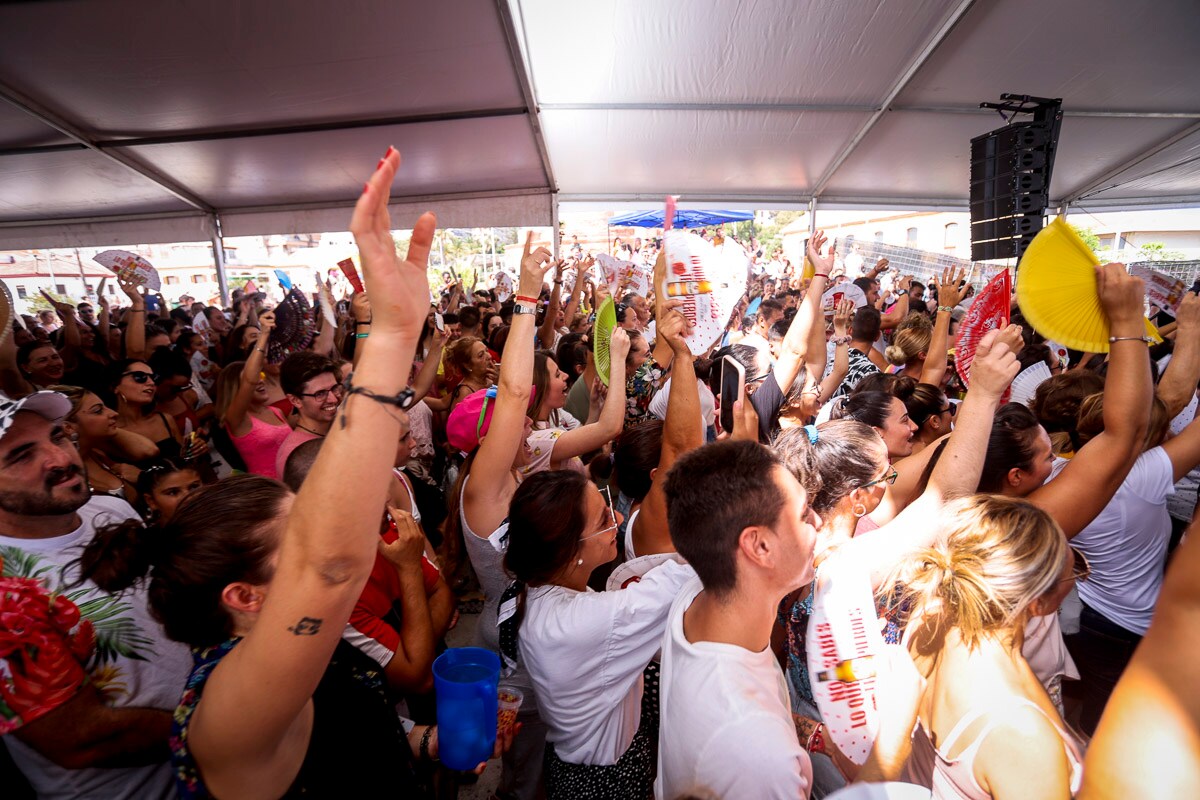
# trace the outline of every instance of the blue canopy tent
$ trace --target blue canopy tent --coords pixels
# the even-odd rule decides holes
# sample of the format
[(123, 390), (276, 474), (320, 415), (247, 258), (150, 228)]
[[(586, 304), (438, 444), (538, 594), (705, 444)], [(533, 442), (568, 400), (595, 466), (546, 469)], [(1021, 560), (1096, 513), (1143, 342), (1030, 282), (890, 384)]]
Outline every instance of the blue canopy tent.
[[(754, 219), (754, 213), (749, 211), (713, 211), (693, 209), (676, 209), (672, 226), (680, 228), (691, 228), (750, 220)], [(611, 218), (608, 222), (608, 226), (626, 226), (652, 228), (663, 228), (665, 209), (635, 212)]]

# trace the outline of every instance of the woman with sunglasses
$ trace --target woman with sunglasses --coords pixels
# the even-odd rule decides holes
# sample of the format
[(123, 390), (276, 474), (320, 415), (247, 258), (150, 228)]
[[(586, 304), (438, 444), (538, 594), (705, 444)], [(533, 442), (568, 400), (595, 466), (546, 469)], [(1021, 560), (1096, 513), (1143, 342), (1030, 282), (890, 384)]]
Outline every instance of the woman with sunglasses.
[(672, 601), (695, 571), (672, 560), (651, 569), (624, 589), (593, 593), (587, 586), (592, 571), (617, 557), (616, 538), (621, 519), (611, 506), (611, 499), (582, 475), (568, 470), (534, 474), (518, 487), (509, 506), (505, 569), (514, 579), (502, 596), (498, 622), (501, 651), (507, 670), (521, 665), (532, 679), (547, 732), (544, 765), (547, 798), (647, 798), (652, 793), (657, 751), (657, 669), (646, 671), (661, 643)]
[(1049, 515), (1026, 501), (996, 496), (977, 496), (952, 503), (946, 510), (933, 544), (899, 565), (892, 576), (893, 602), (907, 609), (910, 621), (904, 634), (911, 656), (926, 680), (905, 780), (932, 788), (934, 797), (973, 800), (1019, 798), (1068, 798), (1078, 790), (1082, 774), (1082, 752), (1022, 652), (1026, 627), (1034, 617), (1053, 615), (1074, 584), (1080, 569), (1061, 529)]
[(72, 409), (65, 421), (65, 428), (78, 448), (92, 493), (114, 496), (136, 505), (141, 492), (138, 486), (139, 470), (133, 463), (153, 459), (158, 450), (152, 442), (139, 434), (117, 428), (117, 413), (104, 404), (98, 395), (81, 387), (60, 385), (49, 388), (64, 395), (71, 401)]
[(261, 334), (245, 364), (236, 362), (227, 366), (221, 371), (217, 386), (216, 415), (245, 464), (249, 473), (277, 479), (276, 455), (292, 430), (277, 407), (270, 403), (265, 377), (262, 372), (267, 346), (274, 323), (274, 312), (268, 312), (260, 316)]
[(909, 420), (918, 427), (911, 441), (912, 455), (916, 455), (943, 437), (951, 431), (956, 409), (955, 404), (950, 403), (943, 391), (933, 384), (927, 383), (910, 384), (906, 382), (897, 384), (897, 395), (906, 408)]
[(115, 364), (111, 388), (116, 401), (119, 427), (150, 439), (157, 447), (160, 458), (179, 459), (184, 457), (184, 438), (174, 419), (157, 408), (157, 385), (160, 377), (145, 360), (124, 360)]

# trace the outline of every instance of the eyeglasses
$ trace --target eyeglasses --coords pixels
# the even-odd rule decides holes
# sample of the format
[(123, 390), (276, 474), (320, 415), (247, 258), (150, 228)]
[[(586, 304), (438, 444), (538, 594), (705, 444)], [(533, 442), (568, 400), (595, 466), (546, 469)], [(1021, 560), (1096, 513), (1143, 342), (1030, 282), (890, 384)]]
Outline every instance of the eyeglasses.
[(893, 467), (889, 466), (888, 470), (881, 478), (873, 480), (861, 486), (860, 488), (866, 488), (877, 484), (886, 482), (889, 486), (894, 484), (898, 477), (898, 471)]
[(612, 507), (612, 502), (611, 493), (608, 486), (601, 490), (606, 499), (606, 504), (605, 509), (607, 517), (612, 524), (600, 530), (579, 538), (581, 542), (609, 532), (619, 529), (620, 524), (617, 520)]
[(121, 374), (121, 378), (130, 377), (138, 384), (144, 384), (148, 382), (156, 383), (160, 380), (160, 376), (154, 372), (134, 371), (128, 371)]
[(958, 406), (955, 404), (951, 403), (945, 408), (941, 409), (936, 413), (940, 414), (949, 412), (950, 416), (954, 417), (956, 414)]
[(1073, 547), (1069, 547), (1073, 557), (1072, 574), (1068, 579), (1062, 579), (1060, 580), (1086, 581), (1090, 575), (1091, 571), (1091, 566), (1083, 552)]
[(299, 393), (298, 396), (303, 397), (312, 397), (319, 403), (323, 403), (332, 392), (335, 396), (340, 397), (345, 393), (345, 387), (339, 383), (327, 389), (320, 390), (312, 393)]

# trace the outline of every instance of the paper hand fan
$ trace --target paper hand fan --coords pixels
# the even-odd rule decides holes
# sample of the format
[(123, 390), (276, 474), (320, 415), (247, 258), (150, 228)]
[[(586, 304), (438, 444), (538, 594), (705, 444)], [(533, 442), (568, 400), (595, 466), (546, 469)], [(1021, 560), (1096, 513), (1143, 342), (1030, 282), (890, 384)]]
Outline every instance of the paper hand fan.
[(363, 284), (357, 272), (352, 258), (347, 258), (338, 262), (337, 265), (352, 286), (356, 292), (363, 292), (364, 288)]
[(271, 333), (267, 355), (268, 364), (281, 364), (290, 354), (307, 349), (314, 338), (315, 326), (313, 310), (302, 292), (293, 288), (287, 292), (283, 300), (275, 309), (275, 326)]
[(680, 310), (693, 328), (686, 341), (692, 353), (703, 353), (723, 334), (732, 312), (745, 292), (749, 268), (749, 258), (745, 251), (730, 238), (717, 247), (695, 234), (680, 230), (670, 230), (663, 234), (667, 267), (664, 298), (683, 300)]
[(294, 288), (291, 280), (287, 273), (280, 269), (275, 269), (274, 273), (279, 283), (285, 292), (289, 292)]
[(1038, 386), (1053, 376), (1045, 361), (1041, 361), (1034, 364), (1019, 373), (1010, 386), (1010, 402), (1015, 402), (1028, 406), (1032, 403)]
[(322, 315), (326, 323), (332, 328), (336, 328), (337, 324), (335, 313), (334, 301), (330, 292), (324, 281), (321, 280), (320, 273), (315, 271), (314, 276)]
[(161, 289), (161, 278), (151, 263), (141, 256), (131, 252), (122, 250), (108, 250), (95, 255), (93, 260), (112, 271), (123, 280), (130, 280), (137, 285), (143, 285), (149, 289), (157, 291)]
[(621, 280), (635, 265), (631, 262), (621, 260), (607, 254), (601, 253), (596, 256), (596, 262), (600, 269), (603, 278), (611, 293), (615, 294), (619, 288)]
[(677, 552), (651, 554), (637, 557), (621, 564), (613, 570), (606, 582), (606, 590), (613, 591), (622, 589), (633, 583), (640, 581), (641, 577), (653, 569), (669, 561), (674, 561), (681, 564), (687, 563)]
[(841, 751), (857, 764), (863, 764), (870, 753), (879, 727), (878, 713), (875, 704), (875, 677), (874, 658), (882, 654), (885, 646), (867, 573), (848, 560), (835, 557), (823, 566), (807, 628), (807, 664), (813, 696), (831, 737)]
[(511, 276), (503, 272), (498, 272), (496, 278), (496, 292), (497, 298), (500, 303), (506, 302), (513, 294), (513, 282)]
[(609, 348), (613, 329), (617, 326), (615, 303), (611, 296), (604, 299), (597, 311), (593, 335), (593, 348), (595, 369), (602, 382), (607, 386), (610, 378), (610, 353)]
[(978, 294), (960, 323), (955, 343), (955, 369), (965, 384), (970, 385), (970, 369), (979, 343), (989, 331), (1002, 329), (1008, 325), (1010, 318), (1011, 283), (1008, 270), (1001, 270)]
[[(1016, 288), (1021, 312), (1039, 334), (1077, 350), (1094, 353), (1109, 353), (1110, 328), (1099, 298), (1095, 270), (1099, 263), (1094, 254), (1062, 218), (1058, 217), (1035, 236), (1019, 263)], [(1161, 341), (1154, 326), (1146, 320), (1146, 335)]]
[(853, 283), (845, 283), (829, 288), (822, 297), (822, 307), (825, 317), (831, 320), (835, 313), (837, 303), (844, 299), (850, 300), (855, 310), (865, 307), (867, 303), (867, 299), (862, 289)]

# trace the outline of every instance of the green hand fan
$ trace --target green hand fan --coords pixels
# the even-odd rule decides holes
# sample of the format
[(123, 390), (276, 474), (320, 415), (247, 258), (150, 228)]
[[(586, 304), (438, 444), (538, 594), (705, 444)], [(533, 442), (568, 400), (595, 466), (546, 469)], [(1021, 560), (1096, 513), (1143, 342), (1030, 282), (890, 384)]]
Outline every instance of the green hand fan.
[(617, 326), (616, 308), (613, 300), (611, 296), (604, 299), (597, 311), (593, 334), (593, 348), (595, 368), (598, 376), (605, 385), (609, 385), (610, 373), (610, 345), (612, 332)]

